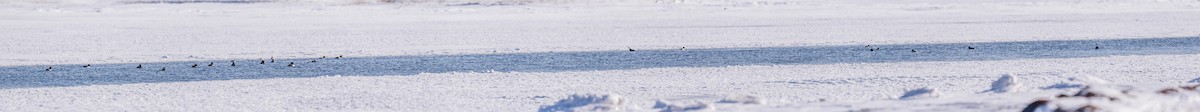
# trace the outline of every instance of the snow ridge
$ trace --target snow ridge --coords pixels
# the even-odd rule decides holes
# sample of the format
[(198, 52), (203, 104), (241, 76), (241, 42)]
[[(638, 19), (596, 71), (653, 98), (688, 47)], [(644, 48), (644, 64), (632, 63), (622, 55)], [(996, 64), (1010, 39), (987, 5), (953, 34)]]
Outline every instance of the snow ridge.
[(539, 109), (539, 112), (563, 112), (586, 111), (613, 111), (622, 110), (624, 106), (629, 102), (625, 99), (619, 95), (611, 94), (604, 95), (598, 94), (574, 94), (576, 95), (571, 95), (567, 98), (559, 101), (553, 105), (544, 106)]

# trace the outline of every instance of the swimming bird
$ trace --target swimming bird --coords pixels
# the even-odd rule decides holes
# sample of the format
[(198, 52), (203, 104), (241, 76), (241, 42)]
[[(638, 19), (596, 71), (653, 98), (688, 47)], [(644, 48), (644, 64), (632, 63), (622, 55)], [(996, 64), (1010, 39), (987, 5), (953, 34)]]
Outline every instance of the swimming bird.
[(140, 63), (136, 68), (140, 69), (143, 68), (143, 67)]
[(632, 52), (633, 51), (637, 51), (635, 49), (629, 48), (627, 49)]
[(266, 64), (266, 61), (262, 60), (260, 60), (260, 64)]
[(199, 67), (198, 66), (198, 64), (194, 64), (190, 67), (195, 68)]
[(286, 66), (290, 67), (294, 67), (294, 65), (295, 67), (294, 62), (288, 62), (290, 63)]
[(231, 66), (236, 66), (236, 64), (235, 60), (231, 60)]
[(1095, 46), (1094, 49), (1100, 49), (1100, 47), (1099, 46)]
[(682, 47), (678, 50), (686, 50), (686, 47)]
[(211, 63), (206, 66), (213, 66), (214, 64), (214, 62), (209, 62)]
[(312, 63), (318, 62), (316, 60), (312, 60), (309, 62), (314, 62)]
[(161, 70), (160, 68), (160, 71), (166, 71), (166, 68), (164, 66)]
[(53, 67), (54, 66), (51, 66), (46, 69), (44, 70), (47, 71), (52, 71)]
[(976, 48), (972, 46), (968, 46), (968, 49), (972, 50)]
[(275, 63), (275, 59), (272, 57), (271, 56), (270, 61), (271, 63)]
[(913, 52), (918, 52), (914, 50), (916, 49), (914, 49), (910, 51)]
[(326, 57), (327, 56), (323, 56), (318, 59), (325, 59)]
[(334, 58), (336, 59), (340, 59), (344, 56), (340, 55), (336, 57)]
[(86, 68), (90, 68), (90, 66), (92, 65), (88, 64), (82, 67)]

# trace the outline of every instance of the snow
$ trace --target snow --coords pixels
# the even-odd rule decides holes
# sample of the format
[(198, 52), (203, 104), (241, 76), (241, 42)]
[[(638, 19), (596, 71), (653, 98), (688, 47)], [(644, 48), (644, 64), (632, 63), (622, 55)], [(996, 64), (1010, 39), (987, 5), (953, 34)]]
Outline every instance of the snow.
[(929, 87), (924, 87), (916, 89), (915, 89), (904, 92), (904, 94), (899, 97), (899, 99), (904, 100), (918, 99), (922, 99), (935, 98), (940, 96), (940, 95), (935, 88)]
[[(882, 3), (840, 1), (831, 3), (819, 2), (788, 5), (748, 6), (665, 4), (576, 6), (572, 5), (560, 6), (553, 5), (468, 7), (383, 5), (332, 6), (299, 4), (150, 4), (65, 6), (19, 6), (2, 8), (5, 20), (0, 22), (0, 32), (8, 36), (0, 43), (6, 56), (0, 60), (0, 65), (86, 64), (253, 59), (272, 57), (281, 58), (310, 58), (335, 55), (360, 56), (391, 56), (517, 53), (623, 50), (627, 48), (645, 49), (710, 48), (746, 48), (763, 47), (974, 42), (1182, 37), (1195, 37), (1198, 31), (1191, 27), (1199, 24), (1194, 13), (1196, 3), (1184, 2), (1152, 3), (1130, 2), (1047, 2), (1041, 5), (1010, 5), (1028, 3), (1018, 1), (994, 3), (947, 3), (942, 6), (922, 2)], [(951, 8), (915, 12), (906, 8), (947, 7)], [(1081, 28), (1076, 26), (1111, 26)]]
[(626, 104), (628, 102), (620, 96), (611, 94), (606, 95), (588, 94), (581, 95), (572, 95), (565, 99), (563, 99), (554, 104), (555, 105), (544, 106), (537, 111), (541, 112), (565, 112), (588, 111), (621, 111)]
[(680, 102), (668, 102), (660, 100), (661, 101), (656, 102), (654, 107), (652, 108), (659, 109), (664, 112), (679, 112), (700, 111), (710, 111), (714, 108), (712, 104), (698, 101)]
[[(1001, 74), (1011, 74), (1022, 79), (1022, 84), (1034, 87), (1048, 86), (1082, 75), (1108, 79), (1113, 82), (1148, 85), (1172, 86), (1185, 83), (1200, 74), (1200, 69), (1190, 69), (1200, 65), (1200, 55), (1149, 55), (1145, 56), (1128, 56), (976, 61), (935, 61), (913, 62), (737, 66), (721, 67), (678, 67), (617, 70), (551, 72), (504, 72), (488, 73), (472, 72), (428, 73), (406, 76), (356, 76), (225, 80), (56, 87), (19, 88), (0, 90), (0, 105), (11, 105), (2, 109), (6, 111), (39, 110), (96, 110), (100, 111), (141, 110), (149, 111), (195, 110), (218, 111), (247, 110), (352, 110), (407, 111), (531, 111), (553, 104), (574, 94), (618, 94), (627, 100), (629, 108), (652, 109), (656, 100), (717, 102), (726, 96), (742, 94), (760, 97), (765, 103), (761, 105), (714, 103), (714, 110), (770, 111), (775, 109), (784, 110), (841, 111), (866, 109), (875, 110), (917, 111), (924, 110), (979, 110), (1014, 111), (1037, 99), (1062, 93), (1073, 94), (1074, 89), (1058, 89), (990, 94), (981, 94), (977, 92), (990, 89), (990, 84)], [(911, 88), (936, 87), (941, 96), (935, 99), (895, 100), (897, 96)], [(816, 84), (786, 83), (803, 80), (840, 83)], [(111, 108), (137, 105), (146, 105), (134, 108)], [(1095, 66), (1069, 66), (1081, 64)]]
[(1169, 112), (1200, 111), (1196, 104), (1200, 103), (1200, 91), (1196, 91), (1196, 87), (1200, 85), (1187, 85), (1162, 89), (1154, 89), (1143, 87), (1134, 87), (1134, 85), (1091, 85), (1079, 91), (1073, 95), (1062, 95), (1051, 98), (1048, 100), (1038, 100), (1048, 102), (1043, 104), (1031, 104), (1027, 108), (1032, 107), (1035, 112), (1074, 111), (1116, 111), (1129, 112), (1140, 111), (1144, 112), (1148, 111)]
[(724, 103), (743, 104), (763, 104), (764, 102), (764, 100), (760, 98), (755, 96), (745, 95), (730, 95), (717, 102), (718, 103)]
[[(1188, 88), (1200, 74), (1200, 28), (1200, 0), (981, 0), (970, 1), (934, 0), (518, 0), (395, 1), (355, 0), (214, 0), (155, 3), (138, 0), (0, 0), (0, 52), (0, 111), (536, 111), (985, 111), (1019, 111), (1034, 101), (1045, 100), (1047, 105), (1034, 108), (1072, 110), (1086, 107), (1114, 111), (1196, 111), (1197, 91)], [(262, 59), (278, 59), (275, 63), (256, 64)], [(1078, 93), (1102, 94), (1102, 98)]]
[(988, 92), (1001, 93), (1013, 91), (1018, 91), (1022, 88), (1016, 77), (1015, 77), (1010, 74), (1007, 74), (1003, 75), (998, 79), (992, 83), (991, 89), (986, 92)]

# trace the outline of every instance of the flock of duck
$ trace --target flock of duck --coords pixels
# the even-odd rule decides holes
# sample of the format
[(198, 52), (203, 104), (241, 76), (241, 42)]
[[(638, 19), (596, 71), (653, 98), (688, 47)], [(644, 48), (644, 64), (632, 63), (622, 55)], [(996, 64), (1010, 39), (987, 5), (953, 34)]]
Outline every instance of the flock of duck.
[[(272, 57), (268, 59), (270, 60), (265, 60), (259, 59), (259, 64), (275, 63), (277, 61)], [(236, 60), (232, 60), (228, 61), (230, 62), (229, 66), (238, 66), (238, 64)], [(308, 61), (313, 63), (318, 62), (317, 59), (326, 59), (329, 57), (325, 56), (321, 57), (310, 61)], [(297, 63), (293, 62), (289, 62), (286, 66), (291, 67), (295, 67)], [(133, 68), (142, 69), (146, 68), (144, 65), (140, 64)], [(202, 66), (199, 64), (193, 64), (189, 66), (192, 68), (197, 68)], [(51, 66), (44, 70), (47, 71), (53, 71), (55, 67)], [(82, 68), (90, 68), (92, 67), (91, 63), (86, 65), (82, 66)], [(216, 66), (214, 62), (210, 62), (205, 66)], [(333, 59), (341, 59), (345, 57), (340, 55), (336, 57), (333, 57)], [(158, 71), (167, 71), (167, 67), (163, 67)]]
[[(870, 45), (869, 45), (864, 46), (870, 51), (878, 51), (882, 49), (883, 48)], [(276, 63), (275, 59), (272, 57), (268, 60), (263, 60), (261, 58), (259, 64)], [(228, 66), (237, 66), (237, 62), (234, 60), (230, 60), (230, 65)], [(288, 67), (295, 67), (297, 63), (293, 62), (289, 62)], [(197, 68), (201, 66), (198, 64), (193, 64), (189, 66), (192, 68)], [(44, 70), (47, 71), (53, 71), (55, 67), (51, 66)], [(977, 48), (973, 46), (972, 46), (967, 46), (966, 49), (971, 50), (973, 50)], [(141, 69), (146, 68), (141, 64), (139, 64), (139, 65), (134, 68)], [(93, 65), (90, 64), (88, 64), (81, 67), (85, 68), (89, 68)], [(632, 48), (628, 48), (628, 51), (633, 52), (638, 50)], [(215, 62), (211, 62), (206, 65), (207, 66), (214, 66)], [(163, 67), (158, 71), (167, 71), (167, 67)], [(336, 57), (333, 58), (336, 59), (340, 59), (344, 58), (344, 57), (340, 55)], [(326, 55), (316, 59), (327, 59)], [(1095, 49), (1101, 49), (1098, 45), (1092, 48)], [(677, 50), (686, 50), (686, 47), (682, 47)], [(910, 49), (910, 52), (917, 52), (916, 49)], [(308, 61), (313, 63), (317, 62), (317, 60), (313, 59), (315, 60)]]

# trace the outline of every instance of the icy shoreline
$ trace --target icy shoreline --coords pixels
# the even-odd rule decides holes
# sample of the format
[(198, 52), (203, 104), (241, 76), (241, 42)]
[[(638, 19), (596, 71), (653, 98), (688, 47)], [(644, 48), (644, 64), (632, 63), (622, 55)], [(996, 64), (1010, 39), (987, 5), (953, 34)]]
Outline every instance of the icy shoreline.
[[(1172, 104), (1168, 102), (1141, 102), (1145, 100), (1171, 99), (1187, 104), (1195, 99), (1182, 85), (1194, 85), (1200, 78), (1200, 55), (1195, 54), (1200, 21), (1200, 3), (1193, 0), (994, 0), (972, 1), (936, 0), (636, 0), (531, 0), (542, 2), (513, 4), (471, 0), (418, 4), (263, 2), (250, 3), (210, 1), (171, 3), (99, 3), (95, 0), (0, 0), (0, 60), (0, 106), (0, 111), (512, 111), (561, 110), (676, 111), (1016, 111), (1029, 107), (1046, 110), (1093, 109), (1085, 106), (1095, 104), (1101, 109), (1114, 110), (1146, 108), (1187, 110), (1195, 107), (1157, 108), (1140, 104)], [(1159, 94), (1160, 87), (1173, 88), (1177, 96), (1127, 97)], [(314, 57), (349, 56), (342, 60), (317, 60), (319, 64), (310, 64)], [(1106, 89), (1092, 89), (1090, 82), (1105, 82), (1116, 86)], [(1028, 105), (1042, 99), (1047, 105)], [(214, 67), (203, 66), (204, 62), (217, 62)], [(260, 61), (271, 58), (280, 59), (275, 63)], [(229, 60), (236, 60), (239, 67), (233, 67)], [(1104, 102), (1108, 98), (1127, 100)]]

